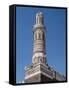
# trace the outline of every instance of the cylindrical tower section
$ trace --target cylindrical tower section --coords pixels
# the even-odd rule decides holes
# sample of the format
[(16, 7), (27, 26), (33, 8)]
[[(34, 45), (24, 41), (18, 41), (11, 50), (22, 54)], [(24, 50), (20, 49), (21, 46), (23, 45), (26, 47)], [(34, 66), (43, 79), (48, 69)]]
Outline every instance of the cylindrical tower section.
[(39, 29), (40, 30), (36, 30), (34, 33), (34, 44), (33, 53), (40, 52), (46, 53), (45, 52), (45, 37), (44, 32)]
[(36, 24), (42, 24), (43, 25), (44, 24), (44, 20), (43, 13), (41, 12), (39, 13), (37, 13), (36, 16)]
[(44, 17), (42, 12), (40, 12), (36, 14), (36, 23), (33, 28), (34, 35), (34, 39), (33, 52), (32, 63), (34, 64), (41, 63), (39, 62), (46, 64), (47, 60), (46, 62), (46, 52), (45, 41), (45, 37), (46, 37), (45, 33), (46, 29), (45, 31), (44, 21)]

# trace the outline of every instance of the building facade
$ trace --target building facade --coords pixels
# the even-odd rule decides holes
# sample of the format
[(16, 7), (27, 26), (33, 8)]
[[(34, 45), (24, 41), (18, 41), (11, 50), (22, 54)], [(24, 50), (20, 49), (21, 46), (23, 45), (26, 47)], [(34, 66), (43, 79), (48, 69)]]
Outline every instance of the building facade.
[(48, 82), (63, 81), (65, 81), (65, 77), (57, 72), (52, 68), (48, 65), (47, 61), (46, 48), (46, 35), (47, 31), (45, 26), (44, 23), (44, 16), (42, 12), (40, 12), (36, 14), (36, 22), (34, 26), (33, 27), (34, 38), (33, 51), (32, 61), (32, 65), (28, 66), (25, 67), (25, 78), (24, 82), (27, 83), (33, 83)]

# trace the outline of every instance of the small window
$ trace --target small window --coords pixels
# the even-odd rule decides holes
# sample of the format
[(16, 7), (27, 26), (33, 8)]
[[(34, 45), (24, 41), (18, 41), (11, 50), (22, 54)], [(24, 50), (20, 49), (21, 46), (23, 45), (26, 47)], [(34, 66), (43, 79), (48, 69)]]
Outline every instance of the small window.
[(39, 32), (39, 39), (41, 39), (41, 34)]
[(42, 57), (38, 57), (39, 64), (40, 63), (42, 62)]
[(37, 38), (37, 34), (35, 32), (34, 39), (35, 41)]
[(44, 41), (44, 32), (42, 37), (43, 39)]

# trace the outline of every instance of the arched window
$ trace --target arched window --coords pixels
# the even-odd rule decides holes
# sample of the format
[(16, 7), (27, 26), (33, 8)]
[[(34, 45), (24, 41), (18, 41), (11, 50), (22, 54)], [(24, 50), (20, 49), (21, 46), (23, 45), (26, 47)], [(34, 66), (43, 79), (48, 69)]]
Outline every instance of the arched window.
[(38, 58), (38, 62), (41, 63), (42, 61), (42, 57), (40, 55)]
[(37, 33), (35, 33), (34, 36), (34, 40), (38, 39), (37, 38)]
[(41, 39), (41, 33), (39, 33), (39, 39)]
[(44, 32), (42, 36), (42, 37), (44, 41)]

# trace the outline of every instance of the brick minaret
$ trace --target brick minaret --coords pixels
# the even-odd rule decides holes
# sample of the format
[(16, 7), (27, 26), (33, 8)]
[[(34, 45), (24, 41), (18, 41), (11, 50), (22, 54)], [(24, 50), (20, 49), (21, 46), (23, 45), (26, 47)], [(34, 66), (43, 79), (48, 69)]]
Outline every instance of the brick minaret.
[(46, 33), (46, 29), (44, 25), (44, 17), (42, 13), (43, 12), (40, 12), (36, 14), (36, 23), (33, 28), (34, 36), (34, 45), (33, 52), (32, 63), (35, 64), (41, 62), (44, 64), (48, 63), (47, 62), (46, 59), (46, 53), (45, 49), (46, 51), (45, 47), (45, 43)]
[(33, 27), (34, 39), (33, 52), (32, 61), (32, 65), (25, 67), (25, 78), (24, 82), (27, 83), (36, 83), (47, 82), (45, 83), (50, 82), (61, 81), (65, 81), (65, 77), (60, 74), (53, 69), (49, 66), (48, 66), (47, 61), (46, 57), (47, 59), (46, 50), (46, 44), (45, 46), (46, 42), (46, 29), (44, 23), (44, 17), (42, 12), (40, 12), (36, 14), (36, 22), (34, 26)]

